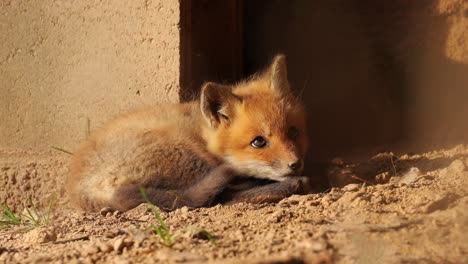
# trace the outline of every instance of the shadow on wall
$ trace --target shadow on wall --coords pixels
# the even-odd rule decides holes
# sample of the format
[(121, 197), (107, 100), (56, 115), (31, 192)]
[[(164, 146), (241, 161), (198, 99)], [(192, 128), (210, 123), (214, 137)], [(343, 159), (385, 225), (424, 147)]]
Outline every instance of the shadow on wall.
[(468, 142), (468, 9), (468, 2), (462, 0), (458, 1), (431, 1), (433, 3), (422, 12), (414, 9), (411, 30), (407, 35), (408, 49), (412, 51), (405, 63), (409, 88), (408, 99), (408, 105), (407, 132), (409, 139), (415, 141), (424, 148), (434, 143), (449, 144), (464, 142)]
[[(379, 2), (369, 0), (337, 1), (276, 0), (272, 1), (250, 1), (245, 5), (244, 38), (244, 65), (247, 76), (266, 65), (274, 54), (281, 52), (287, 55), (290, 81), (305, 102), (309, 113), (309, 127), (312, 144), (308, 163), (337, 156), (348, 157), (356, 156), (367, 157), (375, 151), (392, 150), (409, 151), (468, 141), (468, 49), (465, 45), (468, 40), (468, 5), (461, 0), (406, 1), (402, 0)], [(460, 57), (458, 61), (448, 56), (448, 51)]]

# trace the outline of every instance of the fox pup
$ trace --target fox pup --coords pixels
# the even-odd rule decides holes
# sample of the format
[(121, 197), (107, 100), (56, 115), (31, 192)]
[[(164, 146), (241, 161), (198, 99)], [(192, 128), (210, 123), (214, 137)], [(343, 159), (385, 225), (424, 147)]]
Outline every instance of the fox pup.
[(298, 178), (303, 168), (303, 158), (308, 146), (306, 131), (304, 107), (298, 99), (292, 95), (287, 77), (285, 57), (278, 54), (266, 71), (236, 85), (222, 85), (209, 82), (202, 87), (199, 101), (180, 104), (159, 105), (120, 116), (92, 133), (74, 154), (66, 187), (73, 204), (87, 211), (96, 211), (106, 207), (124, 211), (135, 207), (144, 201), (139, 191), (139, 186), (143, 187), (151, 202), (163, 209), (173, 209), (184, 206), (193, 207), (210, 206), (237, 176), (273, 180), (270, 184), (245, 188), (229, 194), (230, 201), (263, 202), (274, 202), (299, 191), (303, 182)]

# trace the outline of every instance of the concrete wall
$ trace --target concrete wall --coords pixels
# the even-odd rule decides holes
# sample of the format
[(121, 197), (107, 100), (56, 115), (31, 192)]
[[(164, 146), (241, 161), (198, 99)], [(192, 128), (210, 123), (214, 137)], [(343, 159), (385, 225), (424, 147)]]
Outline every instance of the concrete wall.
[(87, 118), (90, 119), (91, 129), (116, 114), (137, 106), (163, 101), (179, 101), (179, 1), (173, 0), (81, 1), (58, 1), (48, 0), (40, 1), (6, 0), (0, 2), (0, 149), (46, 149), (52, 146), (73, 150), (79, 140), (85, 136)]

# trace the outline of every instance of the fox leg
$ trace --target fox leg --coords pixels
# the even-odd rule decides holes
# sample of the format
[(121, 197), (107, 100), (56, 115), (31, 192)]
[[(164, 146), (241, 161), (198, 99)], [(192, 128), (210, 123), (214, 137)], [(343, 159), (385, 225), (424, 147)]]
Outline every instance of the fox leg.
[(271, 183), (270, 184), (254, 187), (249, 189), (236, 192), (232, 192), (228, 191), (222, 195), (222, 200), (225, 201), (224, 204), (230, 204), (243, 202), (250, 203), (270, 203), (277, 202), (293, 194), (302, 192), (303, 185), (304, 185), (303, 181), (299, 178), (291, 178), (284, 181)]
[[(150, 202), (164, 210), (173, 210), (185, 206), (192, 208), (207, 206), (210, 206), (216, 196), (227, 186), (234, 176), (234, 171), (228, 167), (222, 165), (211, 170), (208, 174), (188, 188), (184, 190), (170, 190), (156, 187), (149, 184), (142, 185), (143, 188)], [(131, 185), (131, 186), (120, 188), (116, 195), (113, 198), (111, 202), (111, 206), (116, 209), (123, 211), (130, 209), (144, 202), (146, 202), (139, 190), (139, 185)]]
[(186, 190), (182, 192), (181, 206), (196, 207), (210, 206), (213, 202), (216, 197), (225, 189), (230, 182), (235, 176), (235, 172), (230, 167), (225, 165), (222, 165), (212, 170), (206, 177), (205, 177)]

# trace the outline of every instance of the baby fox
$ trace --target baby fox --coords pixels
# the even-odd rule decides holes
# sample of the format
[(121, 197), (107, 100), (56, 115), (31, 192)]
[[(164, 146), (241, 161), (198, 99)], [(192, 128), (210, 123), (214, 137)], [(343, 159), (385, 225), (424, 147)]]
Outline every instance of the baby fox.
[(245, 188), (229, 194), (230, 201), (271, 202), (279, 200), (300, 190), (302, 182), (299, 176), (303, 168), (303, 158), (308, 146), (306, 131), (304, 106), (291, 92), (287, 76), (285, 57), (278, 54), (266, 71), (235, 85), (222, 85), (209, 82), (203, 85), (199, 101), (186, 103), (155, 106), (118, 117), (92, 133), (74, 154), (66, 187), (73, 204), (87, 211), (94, 211), (107, 207), (123, 211), (133, 208), (144, 201), (138, 187), (143, 187), (150, 201), (162, 209), (173, 209), (184, 206), (193, 207), (211, 206), (220, 194), (229, 187), (234, 178), (243, 177), (272, 180), (270, 184)]

